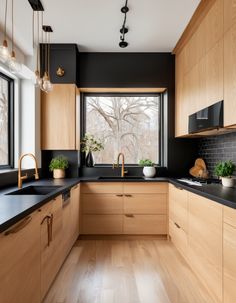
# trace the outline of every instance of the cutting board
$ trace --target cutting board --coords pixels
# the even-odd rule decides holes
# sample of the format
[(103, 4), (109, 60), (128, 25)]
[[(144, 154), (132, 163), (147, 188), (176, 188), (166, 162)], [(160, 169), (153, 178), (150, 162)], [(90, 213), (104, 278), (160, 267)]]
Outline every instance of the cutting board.
[(205, 179), (209, 177), (209, 174), (207, 170), (205, 162), (202, 158), (197, 158), (195, 162), (194, 167), (192, 167), (189, 171), (189, 172), (193, 177), (198, 178), (203, 178)]

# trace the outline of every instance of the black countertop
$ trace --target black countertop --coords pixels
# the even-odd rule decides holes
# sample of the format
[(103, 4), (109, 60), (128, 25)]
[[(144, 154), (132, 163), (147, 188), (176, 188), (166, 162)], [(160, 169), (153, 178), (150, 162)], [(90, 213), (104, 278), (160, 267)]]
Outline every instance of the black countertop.
[(41, 180), (25, 183), (22, 187), (27, 187), (31, 185), (52, 186), (62, 186), (49, 194), (45, 195), (6, 195), (18, 189), (16, 186), (0, 190), (0, 232), (2, 232), (46, 203), (66, 190), (81, 182), (168, 182), (178, 187), (180, 187), (189, 191), (207, 198), (219, 203), (230, 207), (236, 209), (236, 188), (228, 188), (224, 187), (220, 184), (207, 184), (200, 186), (189, 185), (175, 179), (163, 177), (139, 179), (126, 179), (122, 180), (112, 179), (108, 179), (102, 180), (97, 177), (92, 178), (84, 177), (85, 178), (63, 179), (56, 180), (50, 179)]

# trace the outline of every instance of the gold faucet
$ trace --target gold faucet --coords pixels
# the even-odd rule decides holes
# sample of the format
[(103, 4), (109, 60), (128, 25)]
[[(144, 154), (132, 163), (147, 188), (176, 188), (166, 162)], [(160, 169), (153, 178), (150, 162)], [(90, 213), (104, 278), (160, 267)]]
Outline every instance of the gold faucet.
[(18, 165), (18, 188), (22, 188), (22, 181), (28, 178), (28, 175), (26, 174), (23, 176), (21, 176), (21, 165), (22, 161), (25, 156), (29, 156), (33, 158), (35, 163), (35, 172), (34, 177), (35, 175), (35, 180), (38, 180), (39, 178), (38, 170), (37, 161), (35, 157), (32, 153), (26, 153), (28, 154), (24, 154), (19, 158)]
[(124, 177), (125, 175), (125, 173), (129, 172), (125, 170), (124, 163), (124, 154), (120, 152), (118, 155), (117, 160), (117, 164), (113, 164), (113, 169), (118, 168), (119, 168), (119, 160), (121, 155), (122, 159), (122, 164), (121, 173), (121, 177)]

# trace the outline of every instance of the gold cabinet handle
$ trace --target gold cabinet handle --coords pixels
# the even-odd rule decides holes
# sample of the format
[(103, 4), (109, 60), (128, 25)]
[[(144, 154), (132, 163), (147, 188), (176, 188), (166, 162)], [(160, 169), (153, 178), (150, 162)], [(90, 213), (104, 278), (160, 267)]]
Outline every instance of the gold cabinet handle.
[(118, 194), (115, 196), (119, 197), (123, 197), (123, 194)]
[(134, 218), (134, 215), (132, 214), (125, 214), (126, 217), (130, 218)]
[(53, 239), (53, 221), (54, 217), (52, 213), (49, 220), (50, 225), (49, 223), (49, 235), (50, 243)]
[(76, 185), (71, 189), (77, 189), (78, 187), (78, 185)]
[(182, 228), (175, 222), (174, 221), (175, 226), (179, 229)]
[(125, 197), (131, 197), (133, 196), (129, 194), (125, 194)]
[(12, 234), (16, 233), (21, 230), (29, 224), (32, 219), (32, 217), (30, 216), (28, 216), (25, 218), (17, 224), (11, 229), (8, 230), (4, 233), (5, 235), (6, 236), (10, 234)]

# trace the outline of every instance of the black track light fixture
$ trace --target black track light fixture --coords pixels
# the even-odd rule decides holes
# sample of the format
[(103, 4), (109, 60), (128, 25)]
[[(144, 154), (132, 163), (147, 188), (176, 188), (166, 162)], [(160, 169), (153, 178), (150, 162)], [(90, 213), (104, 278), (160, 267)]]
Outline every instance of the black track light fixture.
[(120, 30), (121, 35), (120, 38), (121, 42), (120, 40), (119, 46), (122, 48), (126, 48), (128, 45), (128, 44), (125, 40), (125, 34), (129, 33), (128, 32), (128, 28), (126, 26), (127, 13), (129, 10), (128, 5), (127, 7), (128, 3), (128, 0), (126, 0), (125, 4), (126, 5), (121, 8), (121, 11), (124, 15), (124, 21), (121, 29)]

